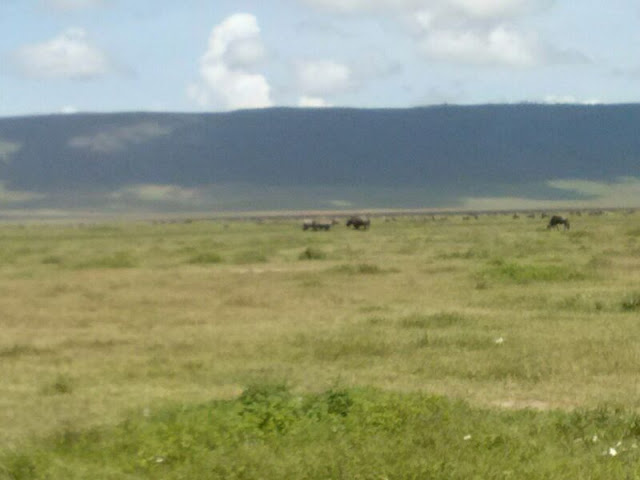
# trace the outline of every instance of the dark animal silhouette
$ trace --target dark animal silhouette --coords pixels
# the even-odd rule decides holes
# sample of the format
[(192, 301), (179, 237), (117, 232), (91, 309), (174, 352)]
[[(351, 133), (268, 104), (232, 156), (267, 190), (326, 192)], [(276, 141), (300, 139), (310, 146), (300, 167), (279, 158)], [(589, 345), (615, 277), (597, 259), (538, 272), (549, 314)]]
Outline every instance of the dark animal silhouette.
[(553, 215), (550, 219), (549, 223), (547, 227), (549, 229), (553, 228), (558, 229), (560, 224), (564, 225), (564, 229), (567, 230), (570, 228), (570, 223), (568, 219), (557, 215)]
[(366, 230), (370, 227), (370, 219), (365, 216), (352, 216), (347, 220), (346, 225), (348, 227), (352, 227), (359, 230), (361, 227)]
[(331, 220), (325, 219), (318, 219), (320, 220), (312, 219), (303, 219), (303, 230), (311, 229), (315, 231), (322, 230), (328, 231), (332, 226), (338, 223), (335, 219)]

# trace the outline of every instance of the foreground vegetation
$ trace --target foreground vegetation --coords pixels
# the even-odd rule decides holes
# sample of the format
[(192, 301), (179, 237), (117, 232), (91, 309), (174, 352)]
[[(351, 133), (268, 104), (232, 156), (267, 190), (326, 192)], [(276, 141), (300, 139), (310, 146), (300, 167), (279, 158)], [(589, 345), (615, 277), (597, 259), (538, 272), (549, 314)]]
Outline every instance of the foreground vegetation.
[(339, 225), (329, 232), (305, 232), (293, 221), (57, 226), (5, 226), (0, 229), (0, 329), (0, 478), (458, 478), (635, 478), (639, 435), (637, 373), (640, 362), (638, 319), (640, 308), (640, 215), (614, 211), (605, 215), (573, 217), (571, 231), (546, 231), (544, 219), (505, 216), (375, 219), (369, 232), (356, 232)]
[(606, 407), (590, 411), (578, 410), (573, 412), (487, 411), (471, 408), (466, 403), (415, 393), (403, 394), (366, 390), (332, 390), (316, 395), (294, 395), (282, 384), (250, 386), (237, 400), (167, 408), (153, 414), (148, 412), (132, 416), (116, 427), (91, 429), (83, 432), (63, 429), (38, 449), (4, 455), (4, 478), (26, 478), (103, 479), (112, 478), (187, 479), (200, 478), (233, 479), (286, 478), (305, 479), (350, 478), (370, 479), (569, 478), (638, 478), (640, 462), (640, 415)]

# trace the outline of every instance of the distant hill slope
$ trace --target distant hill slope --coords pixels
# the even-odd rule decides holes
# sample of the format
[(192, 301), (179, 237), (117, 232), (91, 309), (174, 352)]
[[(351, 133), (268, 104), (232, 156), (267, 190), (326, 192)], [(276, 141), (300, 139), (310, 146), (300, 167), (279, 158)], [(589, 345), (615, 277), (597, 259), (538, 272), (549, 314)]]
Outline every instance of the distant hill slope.
[[(640, 177), (640, 104), (587, 106), (521, 104), (517, 105), (441, 106), (406, 109), (363, 110), (355, 109), (272, 109), (206, 114), (139, 113), (54, 115), (0, 119), (0, 179), (6, 192), (23, 192), (5, 197), (5, 203), (27, 207), (68, 199), (69, 192), (113, 192), (141, 185), (171, 186), (189, 191), (219, 185), (246, 185), (246, 193), (255, 188), (289, 189), (316, 186), (338, 189), (430, 190), (457, 195), (467, 192), (483, 195), (518, 192), (554, 179), (577, 179), (606, 182), (622, 177)], [(544, 188), (530, 194), (545, 197)]]

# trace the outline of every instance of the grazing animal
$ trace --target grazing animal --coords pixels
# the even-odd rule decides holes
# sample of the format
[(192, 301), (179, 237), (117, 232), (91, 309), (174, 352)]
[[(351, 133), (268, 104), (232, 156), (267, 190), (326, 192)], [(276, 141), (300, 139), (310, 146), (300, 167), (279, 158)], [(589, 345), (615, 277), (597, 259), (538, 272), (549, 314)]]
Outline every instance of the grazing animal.
[(570, 228), (570, 223), (568, 219), (557, 215), (553, 215), (551, 218), (547, 227), (549, 229), (553, 228), (558, 229), (560, 224), (564, 225), (564, 229), (567, 230)]
[(323, 230), (328, 231), (331, 227), (333, 225), (332, 221), (331, 221), (327, 219), (322, 219), (318, 220), (314, 220), (313, 222), (313, 226), (312, 227), (314, 231), (321, 230)]
[(338, 223), (335, 219), (331, 220), (325, 219), (318, 219), (320, 220), (312, 219), (303, 219), (303, 230), (307, 230), (310, 229), (314, 231), (323, 230), (328, 231), (334, 225)]
[(303, 230), (305, 231), (309, 229), (313, 228), (314, 221), (311, 219), (304, 219), (302, 225)]
[(365, 216), (352, 216), (347, 220), (346, 225), (348, 227), (352, 227), (358, 230), (362, 227), (364, 230), (368, 229), (370, 225), (370, 219)]

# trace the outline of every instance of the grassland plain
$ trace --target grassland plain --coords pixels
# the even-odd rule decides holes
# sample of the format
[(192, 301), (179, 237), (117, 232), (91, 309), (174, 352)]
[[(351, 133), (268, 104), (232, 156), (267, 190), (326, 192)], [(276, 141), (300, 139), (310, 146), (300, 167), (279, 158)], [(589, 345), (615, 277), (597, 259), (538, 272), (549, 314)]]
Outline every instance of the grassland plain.
[(370, 231), (354, 231), (338, 225), (328, 232), (304, 232), (294, 220), (106, 224), (76, 226), (42, 225), (0, 227), (0, 478), (479, 478), (640, 478), (640, 416), (640, 385), (636, 379), (640, 365), (640, 214), (619, 211), (597, 216), (572, 217), (571, 231), (547, 231), (544, 219), (490, 214), (465, 220), (462, 216), (375, 218)]

